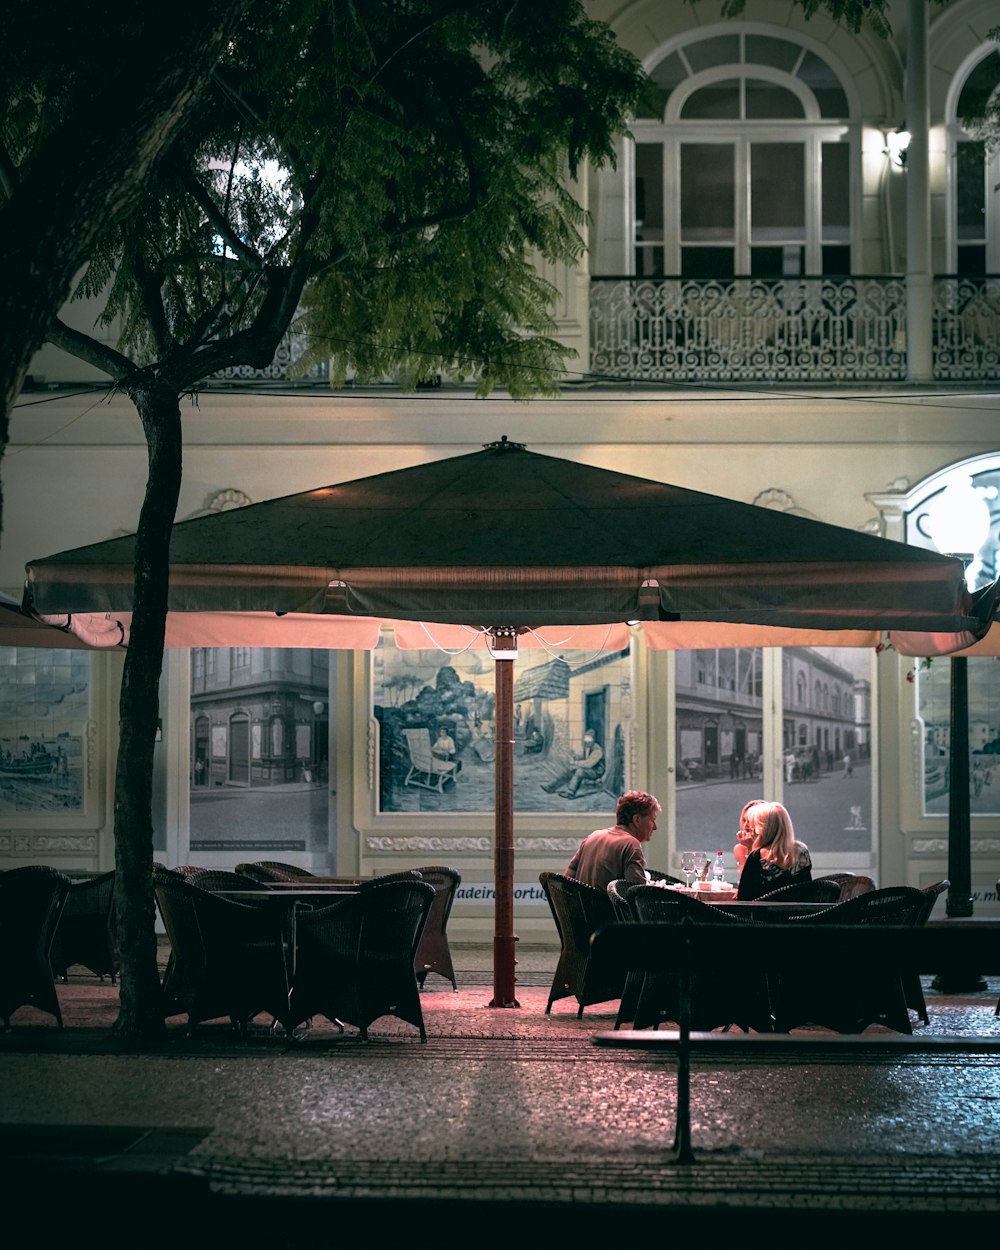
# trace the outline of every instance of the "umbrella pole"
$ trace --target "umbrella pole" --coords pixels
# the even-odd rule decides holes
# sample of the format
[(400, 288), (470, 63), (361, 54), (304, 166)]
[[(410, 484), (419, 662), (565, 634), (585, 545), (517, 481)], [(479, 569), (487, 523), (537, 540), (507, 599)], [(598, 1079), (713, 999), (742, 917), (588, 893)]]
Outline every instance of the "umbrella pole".
[(499, 658), (495, 660), (495, 748), (495, 918), (494, 941), (494, 995), (489, 1007), (520, 1007), (515, 995), (515, 944), (517, 939), (513, 932), (514, 858), (513, 820), (514, 760), (514, 740), (513, 659)]

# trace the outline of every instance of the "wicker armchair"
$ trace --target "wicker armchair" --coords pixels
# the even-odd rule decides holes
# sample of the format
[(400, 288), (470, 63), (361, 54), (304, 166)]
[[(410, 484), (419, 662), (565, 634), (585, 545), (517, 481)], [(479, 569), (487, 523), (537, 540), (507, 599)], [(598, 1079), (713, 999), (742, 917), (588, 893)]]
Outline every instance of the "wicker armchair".
[(650, 868), (647, 867), (646, 872), (650, 881), (663, 881), (670, 885), (685, 885), (684, 879), (677, 878), (663, 871)]
[(10, 1017), (19, 1007), (27, 1005), (54, 1015), (60, 1028), (63, 1023), (50, 960), (55, 933), (71, 882), (66, 875), (46, 866), (29, 865), (5, 871), (0, 877), (0, 1017), (5, 1032), (10, 1029)]
[(290, 1007), (292, 1026), (320, 1014), (337, 1023), (346, 1022), (359, 1028), (363, 1041), (368, 1039), (368, 1026), (381, 1016), (392, 1015), (418, 1028), (421, 1042), (427, 1041), (414, 965), (419, 940), (435, 897), (434, 886), (412, 877), (408, 879), (376, 883), (327, 907), (303, 912), (298, 921), (298, 950)]
[[(628, 901), (634, 919), (639, 922), (679, 923), (688, 921), (699, 924), (728, 925), (733, 928), (734, 964), (723, 968), (707, 968), (694, 979), (691, 1006), (691, 1029), (701, 1031), (737, 1026), (745, 1030), (770, 1031), (772, 1026), (768, 981), (764, 972), (739, 964), (739, 929), (754, 922), (720, 911), (718, 907), (680, 893), (649, 885), (629, 890)], [(680, 1022), (680, 977), (676, 972), (665, 971), (645, 974), (634, 1015), (633, 1028), (657, 1027), (665, 1021)]]
[[(929, 1024), (929, 1016), (920, 976), (914, 972), (906, 972), (903, 977), (903, 987), (908, 1009), (912, 1010), (925, 1025)], [(947, 892), (951, 884), (948, 879), (943, 879), (922, 889), (925, 902), (923, 909), (915, 921), (917, 925), (925, 925), (930, 918), (938, 897)]]
[[(792, 929), (786, 963), (773, 973), (776, 1031), (784, 1032), (803, 1024), (819, 1025), (843, 1033), (856, 1033), (875, 1023), (907, 1034), (912, 1032), (901, 973), (892, 969), (846, 966), (833, 960), (821, 967), (798, 961)], [(927, 904), (922, 890), (904, 886), (868, 891), (824, 911), (788, 920), (790, 926), (805, 923), (813, 925), (916, 925)]]
[(607, 890), (599, 890), (556, 872), (546, 871), (538, 876), (546, 896), (560, 940), (560, 953), (546, 1008), (546, 1014), (550, 1013), (553, 1002), (566, 997), (575, 997), (579, 1005), (578, 1016), (582, 1017), (585, 1006), (621, 998), (626, 980), (626, 969), (591, 958), (590, 936), (599, 926), (616, 921), (616, 914)]
[(203, 890), (215, 892), (222, 891), (257, 891), (268, 888), (268, 882), (258, 881), (241, 873), (218, 869), (202, 868), (188, 875), (186, 879), (189, 883)]
[(793, 883), (776, 889), (758, 897), (757, 902), (779, 902), (838, 903), (842, 886), (839, 882), (821, 879)]
[(241, 863), (236, 865), (236, 872), (260, 883), (275, 881), (284, 882), (307, 881), (313, 878), (314, 874), (303, 868), (293, 865), (277, 861), (257, 861), (252, 863)]
[(163, 979), (164, 1016), (186, 1014), (189, 1034), (203, 1021), (227, 1017), (243, 1036), (250, 1020), (265, 1011), (288, 1028), (288, 999), (289, 989), (282, 913), (278, 908), (245, 905), (183, 880), (170, 880), (166, 874), (158, 874), (154, 884), (156, 899), (171, 946), (171, 958)]
[[(626, 1023), (635, 1019), (635, 1013), (645, 974), (638, 970), (628, 970), (614, 1027), (618, 1030)], [(631, 923), (634, 918), (628, 900), (628, 895), (637, 883), (618, 879), (610, 882), (607, 888), (608, 894), (613, 906), (616, 920), (621, 923)]]
[(845, 903), (850, 899), (857, 899), (859, 894), (870, 894), (876, 887), (874, 879), (859, 873), (833, 873), (826, 879), (824, 875), (815, 880), (826, 881), (840, 881), (840, 897), (837, 903)]
[(115, 871), (111, 870), (97, 876), (71, 881), (54, 939), (51, 960), (54, 973), (66, 982), (70, 966), (78, 965), (87, 968), (103, 980), (106, 975), (115, 983), (119, 967), (119, 961), (114, 920), (114, 895)]
[(415, 971), (418, 983), (422, 989), (429, 973), (434, 972), (449, 980), (457, 992), (457, 982), (446, 930), (457, 889), (461, 882), (461, 875), (456, 869), (444, 866), (423, 866), (418, 869), (421, 879), (434, 886), (435, 896), (420, 941), (415, 958)]

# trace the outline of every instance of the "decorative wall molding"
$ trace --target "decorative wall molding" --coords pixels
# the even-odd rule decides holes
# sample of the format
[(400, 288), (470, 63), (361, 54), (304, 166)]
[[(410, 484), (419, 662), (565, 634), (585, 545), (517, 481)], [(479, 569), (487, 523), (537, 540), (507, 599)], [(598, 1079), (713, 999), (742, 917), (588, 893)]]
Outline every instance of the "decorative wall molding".
[(36, 857), (59, 852), (87, 855), (95, 855), (98, 850), (98, 834), (94, 832), (77, 834), (71, 833), (61, 834), (48, 832), (0, 833), (0, 855), (23, 857)]
[[(940, 837), (914, 838), (909, 845), (912, 856), (923, 856), (947, 859), (948, 851), (948, 840), (946, 836)], [(971, 843), (971, 852), (972, 856), (994, 857), (1000, 855), (1000, 837), (993, 836), (981, 838), (972, 838)]]
[(365, 840), (366, 850), (371, 853), (404, 853), (425, 852), (476, 853), (489, 852), (492, 848), (492, 839), (488, 837), (462, 836), (448, 837), (428, 835), (368, 835)]
[[(469, 853), (491, 852), (493, 844), (492, 837), (485, 836), (392, 835), (368, 835), (365, 839), (365, 850), (371, 854), (428, 852)], [(556, 853), (570, 855), (577, 849), (580, 841), (578, 837), (538, 837), (515, 837), (515, 851), (527, 854), (545, 854)]]

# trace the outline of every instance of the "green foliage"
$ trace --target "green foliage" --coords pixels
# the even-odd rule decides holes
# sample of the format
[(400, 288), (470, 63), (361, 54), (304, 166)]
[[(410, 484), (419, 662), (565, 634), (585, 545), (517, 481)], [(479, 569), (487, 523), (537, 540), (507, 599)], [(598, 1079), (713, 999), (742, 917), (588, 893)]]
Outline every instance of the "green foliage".
[(411, 385), (436, 372), (474, 381), (481, 394), (502, 385), (518, 398), (554, 390), (566, 354), (553, 339), (555, 289), (538, 274), (537, 261), (574, 262), (581, 253), (585, 213), (569, 189), (583, 162), (608, 163), (643, 90), (644, 76), (634, 58), (619, 48), (609, 27), (587, 19), (581, 0), (475, 0), (443, 6), (433, 0), (300, 0), (254, 7), (216, 76), (211, 96), (148, 188), (143, 209), (101, 241), (78, 292), (92, 295), (112, 281), (104, 321), (122, 320), (121, 346), (138, 365), (167, 366), (184, 387), (227, 365), (265, 365), (292, 324), (309, 345), (299, 367), (330, 358), (337, 376), (379, 377), (391, 370)]

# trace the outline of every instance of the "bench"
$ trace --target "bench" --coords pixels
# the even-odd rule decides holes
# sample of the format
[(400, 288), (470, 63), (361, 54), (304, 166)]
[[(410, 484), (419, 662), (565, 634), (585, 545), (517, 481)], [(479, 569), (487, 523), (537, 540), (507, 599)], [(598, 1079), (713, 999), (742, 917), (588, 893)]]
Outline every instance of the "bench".
[[(691, 1029), (692, 988), (696, 973), (715, 966), (732, 967), (734, 936), (731, 927), (699, 923), (687, 918), (678, 923), (614, 923), (601, 927), (591, 936), (592, 957), (638, 972), (674, 971), (680, 977), (678, 1030), (612, 1030), (597, 1032), (591, 1039), (596, 1046), (640, 1049), (677, 1057), (677, 1107), (672, 1159), (681, 1165), (694, 1162), (690, 1115), (690, 1067), (693, 1054), (718, 1055), (736, 1046), (749, 1055), (815, 1057), (817, 1062), (847, 1055), (869, 1058), (894, 1054), (1000, 1054), (1000, 1035), (924, 1036), (901, 1033), (815, 1033), (699, 1032)], [(869, 967), (898, 969), (900, 974), (931, 974), (946, 966), (972, 968), (991, 975), (1000, 974), (1000, 922), (977, 927), (937, 925), (930, 927), (813, 924), (795, 921), (794, 958), (798, 967), (863, 969)], [(740, 959), (759, 967), (784, 968), (790, 959), (790, 924), (741, 927), (737, 939)]]

